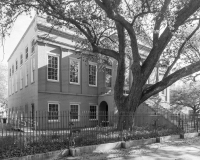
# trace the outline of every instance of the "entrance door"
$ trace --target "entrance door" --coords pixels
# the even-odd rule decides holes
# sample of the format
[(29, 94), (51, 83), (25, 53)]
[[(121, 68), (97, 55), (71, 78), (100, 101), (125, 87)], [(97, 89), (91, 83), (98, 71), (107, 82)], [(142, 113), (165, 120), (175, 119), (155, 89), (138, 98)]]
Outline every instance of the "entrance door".
[(100, 104), (99, 109), (99, 121), (100, 125), (105, 126), (107, 126), (109, 122), (108, 121), (108, 104), (104, 101), (103, 100)]

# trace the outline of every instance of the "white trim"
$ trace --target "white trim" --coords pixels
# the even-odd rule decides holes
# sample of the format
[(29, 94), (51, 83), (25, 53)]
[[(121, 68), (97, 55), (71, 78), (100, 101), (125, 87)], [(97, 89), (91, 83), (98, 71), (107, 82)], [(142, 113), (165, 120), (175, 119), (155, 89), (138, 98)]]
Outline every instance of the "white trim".
[[(48, 122), (59, 122), (60, 121), (60, 102), (57, 101), (48, 101), (48, 113), (49, 113), (49, 104), (57, 104), (58, 105), (58, 119), (55, 120), (49, 120), (49, 117), (48, 117)], [(49, 116), (49, 115), (48, 115)]]
[(71, 105), (77, 105), (78, 107), (78, 119), (71, 119), (71, 118), (70, 116), (70, 121), (71, 121), (75, 122), (80, 121), (80, 104), (82, 103), (78, 102), (70, 102), (70, 113), (71, 111)]
[[(89, 63), (88, 68), (88, 83), (90, 87), (97, 87), (97, 67), (97, 63), (91, 62), (89, 61), (88, 65)], [(96, 66), (96, 77), (95, 82), (96, 84), (95, 85), (89, 84), (89, 65), (91, 65)]]
[[(91, 106), (96, 106), (96, 119), (90, 119), (90, 115), (89, 115), (89, 120), (94, 121), (94, 120), (98, 120), (98, 105), (96, 104), (89, 103), (89, 107)], [(90, 110), (89, 110), (89, 114), (90, 114)], [(90, 108), (89, 108), (90, 109)]]
[[(47, 52), (47, 81), (52, 82), (59, 82), (60, 70), (60, 55), (58, 54)], [(58, 79), (57, 80), (49, 79), (48, 78), (48, 56), (57, 57), (58, 59), (58, 67), (57, 71), (58, 69), (57, 73), (57, 77)]]
[[(69, 83), (72, 84), (76, 85), (80, 85), (80, 59), (75, 58), (73, 57), (69, 57)], [(71, 65), (71, 61), (75, 61), (78, 62), (78, 83), (76, 82), (70, 82), (70, 71)]]

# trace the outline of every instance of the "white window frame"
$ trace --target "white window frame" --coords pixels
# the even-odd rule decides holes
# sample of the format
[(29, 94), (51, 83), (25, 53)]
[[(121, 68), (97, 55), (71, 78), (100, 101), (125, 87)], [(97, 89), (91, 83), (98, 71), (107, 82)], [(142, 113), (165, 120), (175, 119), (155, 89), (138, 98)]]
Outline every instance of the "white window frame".
[(16, 58), (15, 65), (15, 73), (18, 69), (19, 67), (18, 63), (18, 60)]
[(109, 87), (106, 85), (106, 70), (105, 71), (105, 87), (107, 88), (112, 88), (112, 81), (113, 75), (113, 71), (112, 67), (108, 67), (107, 65), (106, 69), (110, 69), (111, 69), (111, 86)]
[(20, 57), (20, 68), (23, 64), (23, 54), (21, 52)]
[[(59, 54), (47, 53), (47, 81), (54, 82), (59, 82), (60, 70), (60, 55)], [(59, 58), (58, 59), (58, 68), (57, 71), (58, 69), (57, 74), (57, 80), (49, 79), (48, 78), (48, 57), (51, 56)]]
[(28, 53), (28, 57), (26, 57), (27, 53), (26, 55), (27, 51), (26, 53), (27, 48), (29, 53), (29, 50), (29, 49), (27, 45), (25, 48), (25, 61), (26, 63), (29, 57), (29, 55)]
[(15, 71), (14, 72), (15, 68), (13, 64), (12, 67), (12, 75), (13, 75)]
[[(60, 120), (60, 102), (56, 101), (49, 101), (48, 104), (48, 122), (59, 122)], [(53, 120), (55, 119), (52, 120), (49, 120), (49, 106), (50, 104), (54, 104), (58, 105), (58, 119)]]
[[(90, 119), (90, 115), (89, 115), (89, 120), (98, 120), (98, 105), (97, 104), (93, 104), (91, 103), (89, 104), (89, 107), (91, 107), (91, 106), (96, 106), (96, 119)], [(90, 114), (90, 110), (89, 110), (89, 114)], [(90, 109), (90, 108), (89, 108)]]
[(23, 87), (23, 71), (21, 67), (20, 69), (20, 89), (24, 88)]
[[(35, 81), (35, 59), (34, 55), (31, 59), (31, 83), (34, 83)], [(33, 62), (34, 60), (34, 64)]]
[[(80, 85), (80, 59), (75, 59), (77, 58), (70, 57), (69, 61), (70, 59), (69, 66), (69, 80), (70, 84)], [(78, 62), (78, 82), (71, 82), (70, 80), (71, 70), (70, 72), (71, 66), (71, 61), (75, 61)]]
[[(31, 55), (32, 54), (36, 53), (35, 52), (35, 46), (36, 42), (35, 44), (36, 41), (34, 37), (31, 42)], [(32, 43), (32, 42), (34, 42), (34, 46)], [(33, 49), (34, 47), (34, 51)]]
[(80, 103), (78, 102), (70, 102), (70, 114), (71, 112), (71, 105), (77, 105), (78, 107), (78, 119), (71, 119), (71, 118), (70, 116), (70, 121), (76, 122), (80, 121)]
[[(93, 87), (97, 87), (97, 68), (97, 64), (93, 62), (89, 62), (88, 69), (88, 82), (89, 86)], [(90, 84), (89, 78), (90, 74), (89, 72), (89, 68), (90, 64), (91, 66), (95, 66), (96, 67), (96, 71), (95, 75), (96, 73), (95, 77), (96, 77), (95, 81), (95, 85)]]
[(167, 95), (166, 90), (167, 89), (165, 89), (161, 91), (161, 95), (166, 96)]

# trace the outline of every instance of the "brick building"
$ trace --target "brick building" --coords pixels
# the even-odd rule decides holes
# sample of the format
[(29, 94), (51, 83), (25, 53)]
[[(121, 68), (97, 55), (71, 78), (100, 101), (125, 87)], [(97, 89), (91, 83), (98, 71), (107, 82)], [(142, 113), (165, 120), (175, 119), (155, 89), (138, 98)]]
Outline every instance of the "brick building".
[[(26, 116), (30, 113), (32, 118), (35, 119), (35, 112), (42, 112), (55, 113), (55, 115), (47, 115), (47, 119), (45, 121), (45, 126), (50, 127), (52, 123), (50, 122), (55, 122), (59, 124), (61, 122), (60, 115), (64, 111), (71, 111), (72, 114), (70, 119), (77, 122), (82, 121), (79, 115), (84, 111), (92, 112), (96, 114), (88, 117), (88, 124), (100, 121), (98, 114), (101, 111), (105, 111), (109, 113), (115, 110), (113, 91), (116, 75), (117, 65), (116, 61), (112, 61), (112, 64), (106, 67), (105, 71), (98, 70), (98, 64), (94, 61), (85, 62), (80, 55), (75, 54), (74, 42), (72, 40), (73, 32), (69, 31), (65, 32), (50, 28), (43, 18), (36, 16), (31, 23), (8, 60), (9, 74), (8, 80), (9, 82), (8, 91), (9, 89), (8, 106), (10, 115), (16, 114), (18, 112), (23, 112)], [(163, 93), (160, 93), (164, 102), (169, 101), (169, 92), (167, 88)], [(144, 46), (140, 47), (142, 52), (147, 53), (150, 48)], [(159, 78), (158, 74), (154, 75)]]

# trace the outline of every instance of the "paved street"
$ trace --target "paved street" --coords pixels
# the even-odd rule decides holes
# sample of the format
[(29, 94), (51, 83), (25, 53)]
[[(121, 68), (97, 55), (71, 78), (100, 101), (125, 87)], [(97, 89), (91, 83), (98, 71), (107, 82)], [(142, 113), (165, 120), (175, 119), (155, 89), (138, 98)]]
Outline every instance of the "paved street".
[(83, 154), (82, 156), (78, 157), (70, 157), (62, 159), (63, 160), (75, 159), (76, 160), (108, 160), (106, 159), (113, 160), (200, 160), (200, 137), (195, 137), (195, 138), (183, 140), (179, 140), (172, 142), (167, 142), (162, 144), (158, 143), (154, 144), (141, 146), (137, 147), (133, 147), (128, 149), (112, 150), (105, 153), (101, 153)]

